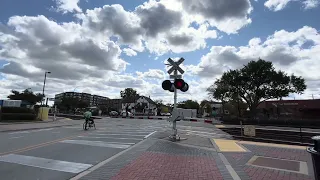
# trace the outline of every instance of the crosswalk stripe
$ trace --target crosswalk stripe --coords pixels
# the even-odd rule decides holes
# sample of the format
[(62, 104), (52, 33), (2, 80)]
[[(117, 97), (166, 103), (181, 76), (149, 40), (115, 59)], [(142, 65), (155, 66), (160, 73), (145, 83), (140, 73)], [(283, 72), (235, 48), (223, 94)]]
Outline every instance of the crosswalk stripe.
[(65, 141), (61, 141), (61, 143), (67, 143), (74, 144), (85, 145), (92, 146), (105, 147), (114, 148), (125, 149), (129, 147), (130, 147), (130, 145), (124, 144), (114, 144), (106, 142), (100, 141), (94, 141), (78, 140), (63, 140)]
[(111, 134), (103, 133), (105, 134), (96, 133), (98, 134), (94, 133), (90, 133), (91, 135), (95, 135), (100, 136), (100, 135), (105, 136), (122, 136), (120, 135), (127, 136), (134, 136), (139, 137), (143, 137), (146, 135), (141, 135), (127, 134)]
[(114, 139), (129, 140), (139, 140), (139, 141), (144, 139), (134, 138), (124, 138), (112, 137), (108, 137), (104, 136), (98, 137), (84, 136), (79, 136), (77, 137), (84, 138), (89, 138), (104, 139)]
[(5, 162), (19, 164), (34, 167), (65, 172), (74, 173), (79, 173), (93, 166), (91, 164), (73, 163), (75, 162), (62, 161), (50, 159), (28, 156), (13, 154), (9, 154), (0, 157), (0, 161)]
[(136, 134), (134, 133), (139, 134), (148, 134), (153, 132), (155, 131), (140, 131), (142, 132), (138, 131), (140, 132), (133, 131), (129, 132), (119, 131), (113, 131), (115, 132), (109, 131), (96, 131), (94, 132), (101, 133), (117, 133), (126, 134), (124, 135), (129, 134)]

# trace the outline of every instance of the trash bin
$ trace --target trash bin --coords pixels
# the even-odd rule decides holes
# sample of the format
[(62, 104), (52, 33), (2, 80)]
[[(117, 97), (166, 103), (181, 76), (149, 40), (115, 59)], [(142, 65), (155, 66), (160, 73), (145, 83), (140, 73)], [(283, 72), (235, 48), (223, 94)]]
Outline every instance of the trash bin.
[(315, 136), (311, 138), (314, 142), (314, 146), (312, 147), (307, 147), (307, 152), (309, 152), (311, 154), (313, 163), (314, 174), (315, 176), (315, 180), (320, 180), (320, 136)]

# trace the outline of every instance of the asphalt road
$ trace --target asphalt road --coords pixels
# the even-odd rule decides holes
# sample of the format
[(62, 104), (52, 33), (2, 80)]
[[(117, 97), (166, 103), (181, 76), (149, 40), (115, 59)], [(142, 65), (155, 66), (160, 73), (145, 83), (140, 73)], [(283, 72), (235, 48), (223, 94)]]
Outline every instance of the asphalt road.
[[(1, 180), (60, 180), (69, 179), (81, 172), (111, 157), (143, 140), (156, 131), (158, 132), (170, 129), (171, 124), (164, 120), (146, 120), (124, 119), (117, 119), (108, 118), (95, 121), (97, 130), (91, 129), (87, 131), (82, 130), (82, 125), (25, 131), (7, 132), (0, 133), (0, 168)], [(203, 123), (185, 122), (178, 122), (178, 131), (185, 133), (194, 134), (205, 137), (215, 137), (219, 138), (226, 135), (222, 133), (219, 135), (213, 125)]]

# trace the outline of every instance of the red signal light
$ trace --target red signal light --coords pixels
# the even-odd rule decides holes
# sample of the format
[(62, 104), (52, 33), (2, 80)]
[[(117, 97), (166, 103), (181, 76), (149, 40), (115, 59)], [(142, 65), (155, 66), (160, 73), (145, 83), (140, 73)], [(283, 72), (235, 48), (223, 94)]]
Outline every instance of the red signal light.
[(182, 87), (182, 82), (178, 81), (176, 84), (179, 89)]
[(178, 89), (182, 89), (185, 85), (185, 83), (183, 79), (176, 79), (174, 83), (174, 86)]

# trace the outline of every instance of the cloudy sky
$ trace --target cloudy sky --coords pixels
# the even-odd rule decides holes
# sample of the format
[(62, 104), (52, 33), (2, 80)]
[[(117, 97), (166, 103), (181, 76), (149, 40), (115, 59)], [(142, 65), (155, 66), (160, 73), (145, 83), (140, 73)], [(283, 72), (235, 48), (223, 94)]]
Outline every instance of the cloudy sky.
[(46, 94), (51, 98), (56, 93), (67, 91), (87, 92), (112, 98), (120, 97), (119, 91), (127, 87), (135, 88), (140, 94), (156, 99), (160, 99), (171, 103), (174, 95), (161, 89), (161, 82), (168, 77), (165, 64), (166, 59), (185, 57), (183, 67), (186, 72), (183, 77), (190, 85), (189, 91), (185, 93), (179, 93), (178, 100), (192, 99), (199, 101), (208, 98), (205, 90), (226, 70), (238, 68), (250, 61), (260, 58), (274, 62), (275, 68), (304, 77), (307, 82), (308, 88), (303, 96), (293, 95), (289, 97), (298, 99), (316, 97), (320, 99), (320, 37), (319, 33), (320, 1), (316, 0), (159, 0), (43, 0), (36, 1), (16, 0), (2, 0), (0, 4), (0, 98), (6, 98), (11, 89), (20, 90), (30, 88), (36, 92), (41, 92), (45, 71), (52, 71), (47, 80)]

